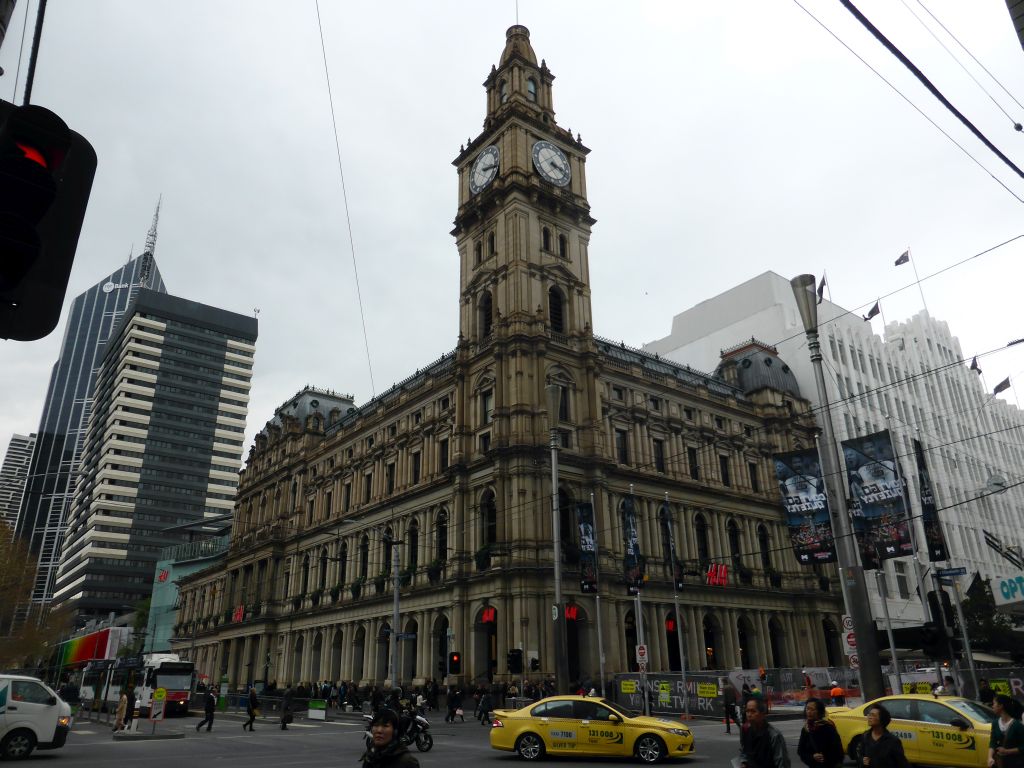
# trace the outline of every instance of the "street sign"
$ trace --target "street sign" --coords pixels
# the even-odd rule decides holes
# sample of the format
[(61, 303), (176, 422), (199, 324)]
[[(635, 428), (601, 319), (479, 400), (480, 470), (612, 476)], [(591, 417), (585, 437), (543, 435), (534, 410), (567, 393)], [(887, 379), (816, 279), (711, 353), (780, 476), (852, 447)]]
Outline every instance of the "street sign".
[(855, 670), (859, 668), (859, 656), (856, 654), (851, 654), (849, 660), (850, 668)]
[(851, 631), (843, 634), (844, 648), (845, 654), (848, 656), (856, 655), (857, 651), (857, 645), (855, 633)]
[(638, 671), (642, 674), (646, 673), (647, 669), (647, 665), (645, 660), (644, 662), (639, 662), (638, 669)]
[(945, 577), (962, 576), (967, 574), (967, 570), (966, 567), (959, 567), (955, 568), (949, 568), (937, 569), (937, 574), (941, 577)]
[(646, 644), (636, 644), (636, 660), (638, 664), (646, 665), (648, 658), (648, 650)]
[(399, 640), (409, 640), (417, 638), (417, 633), (413, 632), (411, 633), (397, 633), (396, 637)]
[(162, 701), (166, 700), (167, 692), (165, 688), (161, 687), (154, 690), (152, 698), (157, 701)]
[(849, 632), (853, 630), (853, 621), (852, 616), (847, 615), (843, 615), (842, 620), (842, 627), (844, 632)]
[(558, 605), (554, 603), (551, 607), (551, 611), (552, 621), (557, 622), (558, 618)]
[(151, 721), (157, 721), (165, 719), (165, 707), (166, 701), (163, 699), (157, 699), (154, 691), (154, 696), (150, 703), (150, 710), (148, 719)]

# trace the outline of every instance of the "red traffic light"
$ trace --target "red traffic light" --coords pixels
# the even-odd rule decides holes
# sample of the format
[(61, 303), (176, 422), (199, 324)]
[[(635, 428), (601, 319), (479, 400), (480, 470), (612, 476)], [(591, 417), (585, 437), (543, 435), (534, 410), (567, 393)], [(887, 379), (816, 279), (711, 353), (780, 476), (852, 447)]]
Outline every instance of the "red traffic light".
[(671, 618), (667, 618), (665, 622), (665, 628), (667, 632), (676, 632), (676, 624), (675, 619)]
[(44, 168), (48, 168), (46, 160), (42, 153), (34, 147), (16, 141), (15, 144), (23, 153), (25, 158), (38, 164)]

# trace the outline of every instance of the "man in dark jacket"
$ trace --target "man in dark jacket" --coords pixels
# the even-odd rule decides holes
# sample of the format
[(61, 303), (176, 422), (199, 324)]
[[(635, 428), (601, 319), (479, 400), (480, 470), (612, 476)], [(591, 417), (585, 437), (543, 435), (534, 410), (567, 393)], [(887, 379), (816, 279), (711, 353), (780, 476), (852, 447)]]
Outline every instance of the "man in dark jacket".
[(205, 723), (207, 732), (211, 731), (217, 702), (217, 698), (211, 687), (207, 689), (204, 695), (204, 709), (205, 717), (196, 727), (197, 733)]
[(746, 722), (741, 730), (740, 764), (741, 768), (790, 768), (790, 761), (784, 738), (780, 732), (767, 722), (767, 704), (762, 698), (753, 698), (746, 705)]
[(376, 714), (370, 724), (372, 744), (361, 758), (364, 768), (419, 768), (419, 762), (399, 740), (399, 717), (393, 710), (384, 708)]
[(287, 730), (287, 725), (292, 721), (293, 715), (292, 716), (293, 701), (295, 693), (290, 683), (286, 688), (282, 697), (281, 706), (281, 730)]

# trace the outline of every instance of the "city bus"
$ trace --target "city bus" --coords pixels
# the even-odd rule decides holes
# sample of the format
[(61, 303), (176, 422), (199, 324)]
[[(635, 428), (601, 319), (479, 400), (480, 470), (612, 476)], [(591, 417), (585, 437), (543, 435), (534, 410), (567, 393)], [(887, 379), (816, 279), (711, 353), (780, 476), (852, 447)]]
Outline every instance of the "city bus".
[(91, 663), (85, 669), (80, 691), (83, 701), (94, 701), (92, 708), (107, 712), (116, 710), (121, 691), (130, 685), (134, 689), (137, 707), (142, 718), (149, 715), (153, 691), (159, 688), (166, 689), (165, 712), (166, 717), (187, 715), (190, 695), (193, 686), (194, 664), (189, 661), (182, 661), (178, 655), (166, 653), (153, 653)]

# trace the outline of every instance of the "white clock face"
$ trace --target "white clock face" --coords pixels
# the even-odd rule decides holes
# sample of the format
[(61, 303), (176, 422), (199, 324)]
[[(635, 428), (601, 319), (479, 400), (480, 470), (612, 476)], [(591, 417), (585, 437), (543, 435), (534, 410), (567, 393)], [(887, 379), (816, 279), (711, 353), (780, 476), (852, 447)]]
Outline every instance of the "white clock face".
[(539, 141), (534, 144), (532, 152), (533, 161), (536, 169), (542, 178), (559, 187), (567, 186), (571, 179), (571, 171), (568, 159), (561, 149), (547, 141)]
[(470, 190), (472, 194), (477, 194), (490, 184), (497, 175), (499, 163), (499, 152), (497, 147), (492, 145), (482, 151), (474, 162), (470, 171)]

